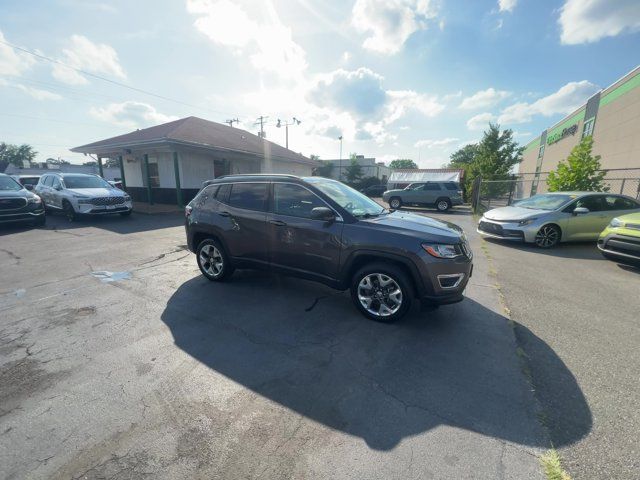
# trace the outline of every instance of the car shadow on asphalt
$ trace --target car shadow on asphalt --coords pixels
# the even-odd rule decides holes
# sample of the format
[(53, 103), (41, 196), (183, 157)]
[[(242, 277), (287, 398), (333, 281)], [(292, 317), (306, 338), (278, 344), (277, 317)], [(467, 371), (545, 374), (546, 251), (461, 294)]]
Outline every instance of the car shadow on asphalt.
[(88, 216), (80, 217), (72, 222), (59, 213), (47, 213), (46, 224), (40, 227), (35, 227), (25, 223), (17, 223), (0, 225), (0, 236), (9, 234), (13, 234), (34, 229), (69, 231), (81, 228), (92, 227), (106, 230), (120, 234), (129, 234), (173, 227), (184, 224), (184, 215), (178, 213), (145, 215), (134, 213), (130, 216), (122, 218), (119, 214), (99, 216)]
[(600, 253), (596, 246), (596, 242), (571, 242), (561, 243), (557, 246), (549, 249), (545, 249), (537, 247), (533, 244), (511, 241), (503, 241), (486, 237), (485, 240), (490, 243), (498, 246), (520, 250), (538, 254), (563, 258), (571, 258), (585, 260), (607, 261)]
[(541, 426), (523, 370), (544, 379), (541, 401), (545, 403), (548, 389), (554, 411), (549, 417), (553, 419), (552, 440), (556, 447), (573, 443), (588, 434), (592, 425), (591, 413), (584, 396), (572, 373), (549, 346), (523, 326), (516, 326), (517, 335), (535, 355), (537, 369), (526, 369), (517, 357), (513, 334), (507, 319), (471, 299), (429, 312), (415, 308), (400, 322), (390, 325), (369, 321), (359, 315), (351, 304), (348, 292), (337, 292), (313, 283), (260, 272), (237, 272), (229, 283), (212, 283), (200, 276), (183, 283), (169, 299), (161, 318), (173, 334), (176, 346), (211, 369), (278, 404), (333, 429), (361, 438), (374, 450), (391, 450), (404, 439), (446, 424), (522, 445), (549, 448), (548, 438)]

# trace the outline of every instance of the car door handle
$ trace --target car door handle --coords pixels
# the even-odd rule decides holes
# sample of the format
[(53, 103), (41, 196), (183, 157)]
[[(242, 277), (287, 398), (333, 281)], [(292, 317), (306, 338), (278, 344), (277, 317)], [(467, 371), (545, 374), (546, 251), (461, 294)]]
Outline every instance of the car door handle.
[(220, 211), (219, 210), (218, 215), (225, 217), (229, 217), (230, 215), (230, 213), (226, 211)]
[(270, 223), (277, 226), (285, 226), (288, 225), (284, 222), (280, 220), (269, 220), (269, 224)]

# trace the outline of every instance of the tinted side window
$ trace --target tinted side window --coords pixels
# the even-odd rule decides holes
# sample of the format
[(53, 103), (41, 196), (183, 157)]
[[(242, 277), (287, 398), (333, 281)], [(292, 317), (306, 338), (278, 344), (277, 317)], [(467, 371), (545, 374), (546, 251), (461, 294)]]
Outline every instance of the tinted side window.
[(268, 183), (235, 183), (232, 186), (228, 202), (232, 206), (238, 208), (250, 210), (262, 211), (266, 210), (267, 191)]
[(215, 198), (219, 201), (223, 203), (228, 203), (228, 201), (229, 193), (231, 189), (231, 185), (229, 184), (225, 184), (220, 186), (216, 193)]
[(610, 196), (605, 196), (605, 204), (608, 210), (626, 210), (639, 208), (638, 204), (631, 200), (622, 197)]
[(589, 209), (590, 212), (597, 212), (606, 210), (604, 202), (604, 197), (599, 195), (593, 195), (595, 196), (590, 196), (580, 199), (576, 202), (575, 207), (583, 207)]
[(274, 186), (274, 213), (284, 215), (306, 218), (311, 218), (311, 211), (313, 208), (326, 206), (326, 204), (315, 195), (306, 189), (298, 185), (290, 184), (282, 184), (276, 183)]
[(444, 184), (447, 190), (457, 191), (459, 189), (458, 185), (454, 182), (448, 182)]
[(59, 179), (56, 177), (52, 177), (52, 182), (51, 184), (53, 188), (56, 188), (61, 187), (61, 183)]
[(440, 185), (437, 183), (429, 183), (425, 185), (424, 190), (431, 191), (436, 191), (441, 190)]
[(51, 186), (52, 184), (53, 177), (51, 176), (46, 176), (43, 182), (43, 184), (47, 186)]

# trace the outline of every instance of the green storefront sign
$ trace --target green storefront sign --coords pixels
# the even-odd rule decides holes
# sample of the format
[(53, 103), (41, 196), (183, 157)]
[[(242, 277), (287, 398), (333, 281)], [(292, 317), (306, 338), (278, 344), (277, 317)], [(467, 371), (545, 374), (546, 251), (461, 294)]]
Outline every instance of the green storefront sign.
[(576, 123), (568, 127), (564, 128), (560, 131), (557, 131), (551, 134), (547, 138), (547, 144), (550, 145), (559, 141), (568, 136), (573, 135), (577, 132), (578, 128), (578, 124)]

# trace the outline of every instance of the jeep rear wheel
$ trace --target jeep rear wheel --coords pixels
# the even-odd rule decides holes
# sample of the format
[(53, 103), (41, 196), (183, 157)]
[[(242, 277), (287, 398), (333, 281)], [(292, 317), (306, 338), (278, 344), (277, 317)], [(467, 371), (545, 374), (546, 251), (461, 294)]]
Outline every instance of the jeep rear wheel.
[(196, 252), (197, 264), (203, 275), (208, 279), (212, 281), (222, 281), (229, 278), (232, 274), (234, 269), (224, 249), (220, 243), (213, 239), (205, 239), (197, 247)]
[(363, 315), (368, 318), (379, 322), (390, 323), (397, 321), (406, 314), (412, 304), (413, 291), (410, 280), (402, 270), (396, 266), (382, 263), (372, 263), (359, 270), (354, 276), (351, 282), (351, 294), (353, 302)]

